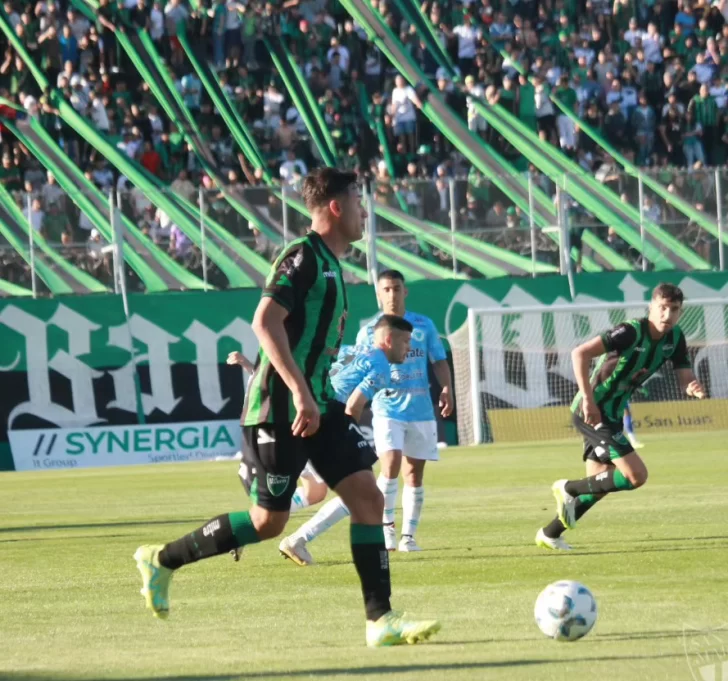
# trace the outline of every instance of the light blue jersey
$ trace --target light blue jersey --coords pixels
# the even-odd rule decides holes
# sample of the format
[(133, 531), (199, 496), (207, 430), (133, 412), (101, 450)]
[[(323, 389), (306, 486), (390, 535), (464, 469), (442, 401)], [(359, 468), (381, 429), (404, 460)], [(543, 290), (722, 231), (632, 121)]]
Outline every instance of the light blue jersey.
[[(431, 421), (435, 419), (434, 410), (430, 393), (428, 374), (428, 363), (446, 359), (446, 353), (434, 323), (427, 317), (407, 311), (403, 318), (412, 324), (411, 346), (404, 363), (390, 365), (391, 379), (391, 388), (377, 394), (373, 401), (372, 410), (374, 415), (400, 421), (412, 422)], [(366, 326), (361, 329), (357, 336), (357, 345), (365, 345), (371, 347), (373, 343), (374, 327), (380, 314)]]
[(389, 387), (391, 383), (389, 362), (384, 352), (378, 348), (356, 345), (358, 346), (341, 346), (336, 362), (331, 366), (330, 376), (337, 400), (345, 404), (353, 392), (358, 388), (370, 401), (377, 392)]

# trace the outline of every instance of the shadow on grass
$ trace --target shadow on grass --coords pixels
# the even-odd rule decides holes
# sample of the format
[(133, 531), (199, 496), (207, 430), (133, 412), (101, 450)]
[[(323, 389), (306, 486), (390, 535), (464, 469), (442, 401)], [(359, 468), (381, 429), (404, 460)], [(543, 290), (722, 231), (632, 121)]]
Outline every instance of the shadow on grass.
[(108, 528), (131, 527), (139, 527), (163, 525), (192, 524), (200, 524), (205, 521), (205, 518), (175, 518), (177, 519), (157, 520), (143, 520), (125, 521), (101, 523), (90, 523), (68, 524), (42, 525), (15, 527), (0, 527), (0, 534), (7, 533), (17, 533), (41, 531), (54, 530), (75, 530)]
[[(195, 675), (130, 677), (111, 679), (105, 681), (228, 681), (256, 679), (283, 679), (323, 677), (339, 675), (346, 676), (384, 675), (398, 673), (416, 673), (438, 671), (446, 672), (451, 671), (484, 670), (559, 664), (572, 664), (582, 662), (618, 662), (678, 658), (684, 658), (684, 653), (648, 655), (602, 656), (558, 659), (528, 659), (505, 661), (388, 665), (367, 666), (352, 668), (314, 668), (295, 670), (263, 671), (239, 674), (207, 675)], [(43, 674), (28, 672), (8, 673), (0, 671), (0, 681), (84, 681), (95, 677)], [(461, 645), (451, 641), (450, 645)]]

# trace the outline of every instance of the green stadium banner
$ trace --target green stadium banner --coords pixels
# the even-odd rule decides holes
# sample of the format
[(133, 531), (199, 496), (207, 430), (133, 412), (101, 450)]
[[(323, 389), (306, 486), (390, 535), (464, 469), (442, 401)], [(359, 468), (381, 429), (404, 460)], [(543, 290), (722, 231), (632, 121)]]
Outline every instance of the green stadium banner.
[[(52, 461), (60, 432), (81, 439), (86, 429), (133, 450), (133, 443), (150, 451), (184, 441), (202, 456), (228, 444), (229, 430), (219, 431), (214, 422), (232, 422), (239, 416), (244, 388), (243, 372), (224, 363), (228, 353), (237, 349), (253, 360), (258, 344), (250, 324), (261, 293), (254, 288), (203, 293), (198, 291), (131, 295), (128, 325), (120, 297), (105, 294), (54, 299), (0, 298), (0, 379), (4, 388), (0, 404), (0, 470), (13, 470), (10, 442), (16, 434), (27, 469), (29, 459)], [(559, 276), (463, 281), (416, 281), (409, 286), (408, 309), (428, 313), (445, 339), (463, 327), (469, 307), (478, 308), (635, 301), (648, 301), (651, 289), (662, 280), (681, 285), (688, 299), (711, 298), (728, 299), (728, 273), (611, 273), (576, 275), (575, 297), (571, 300), (567, 279)], [(348, 287), (350, 306), (344, 342), (353, 343), (358, 329), (378, 312), (373, 288), (364, 284)], [(88, 457), (103, 456), (103, 451), (91, 435), (84, 450)]]

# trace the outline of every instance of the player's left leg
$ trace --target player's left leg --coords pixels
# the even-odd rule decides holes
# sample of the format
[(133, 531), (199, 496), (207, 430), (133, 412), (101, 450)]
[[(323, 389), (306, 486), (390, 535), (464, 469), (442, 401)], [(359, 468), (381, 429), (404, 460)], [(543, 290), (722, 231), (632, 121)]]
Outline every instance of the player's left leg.
[(402, 466), (402, 472), (404, 484), (402, 498), (403, 519), (402, 524), (401, 538), (397, 550), (405, 552), (420, 551), (421, 549), (415, 541), (415, 535), (420, 519), (424, 502), (424, 491), (423, 480), (426, 461), (404, 456)]
[[(561, 537), (567, 528), (557, 515), (549, 524), (538, 531), (536, 537), (537, 546), (553, 550), (569, 550), (573, 548)], [(574, 513), (576, 522), (606, 495), (602, 494), (589, 494), (581, 495), (576, 499)], [(586, 477), (596, 476), (608, 470), (612, 463), (604, 463), (596, 459), (586, 458)]]
[(402, 536), (398, 547), (399, 551), (421, 551), (414, 538), (420, 519), (424, 502), (424, 488), (423, 484), (424, 470), (426, 461), (439, 461), (439, 450), (437, 446), (437, 425), (435, 420), (423, 422), (411, 422), (406, 424), (402, 469), (404, 484), (402, 499), (403, 511)]
[(375, 415), (373, 421), (373, 428), (375, 448), (380, 465), (380, 472), (376, 482), (384, 498), (384, 508), (382, 521), (384, 526), (385, 542), (388, 551), (393, 551), (397, 549), (395, 523), (395, 506), (398, 489), (398, 480), (402, 464), (402, 455), (405, 441), (406, 423)]
[(632, 450), (628, 453), (620, 454), (618, 450), (610, 445), (609, 450), (612, 465), (605, 470), (595, 475), (588, 476), (579, 480), (566, 480), (556, 481), (552, 487), (559, 506), (559, 516), (563, 524), (569, 528), (574, 528), (577, 519), (575, 514), (577, 501), (582, 495), (603, 495), (621, 491), (628, 491), (636, 489), (645, 484), (647, 479), (647, 469), (645, 463), (637, 453)]
[(169, 613), (169, 587), (173, 574), (181, 567), (222, 554), (226, 554), (237, 548), (270, 539), (282, 533), (288, 519), (293, 486), (304, 467), (308, 457), (300, 443), (304, 439), (292, 437), (289, 424), (277, 427), (257, 426), (243, 427), (243, 458), (239, 475), (253, 503), (249, 511), (227, 513), (213, 518), (202, 526), (176, 540), (163, 545), (145, 545), (138, 548), (134, 556), (143, 581), (142, 593), (148, 607), (156, 617), (166, 619)]

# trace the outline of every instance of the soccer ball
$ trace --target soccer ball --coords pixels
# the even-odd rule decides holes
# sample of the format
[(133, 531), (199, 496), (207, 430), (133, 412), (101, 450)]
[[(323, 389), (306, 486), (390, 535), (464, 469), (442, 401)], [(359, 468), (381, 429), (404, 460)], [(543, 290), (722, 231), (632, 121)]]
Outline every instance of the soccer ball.
[(534, 612), (536, 622), (543, 634), (558, 641), (575, 641), (587, 635), (596, 622), (597, 614), (597, 607), (595, 599), (589, 589), (580, 583), (572, 581), (561, 581), (550, 584), (542, 591), (536, 601)]

